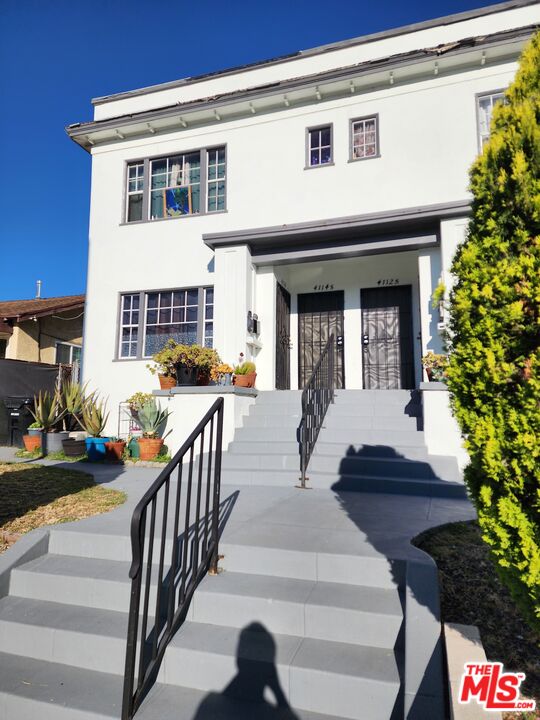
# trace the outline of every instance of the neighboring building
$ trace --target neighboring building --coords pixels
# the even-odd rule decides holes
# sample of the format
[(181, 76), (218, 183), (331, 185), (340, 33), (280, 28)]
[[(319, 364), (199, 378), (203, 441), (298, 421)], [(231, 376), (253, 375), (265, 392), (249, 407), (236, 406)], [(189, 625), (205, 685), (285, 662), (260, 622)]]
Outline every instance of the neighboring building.
[[(336, 367), (338, 384), (347, 388), (415, 388), (423, 377), (421, 357), (427, 350), (441, 351), (444, 319), (432, 306), (432, 293), (440, 281), (449, 287), (451, 259), (466, 230), (469, 212), (468, 169), (488, 136), (492, 108), (514, 77), (520, 52), (540, 23), (540, 5), (529, 0), (516, 0), (457, 15), (346, 41), (239, 68), (94, 99), (95, 120), (68, 126), (68, 135), (92, 155), (92, 185), (84, 379), (108, 396), (114, 405), (137, 390), (148, 391), (157, 385), (145, 366), (167, 337), (214, 346), (226, 362), (235, 362), (240, 352), (257, 363), (259, 389), (303, 387), (330, 332), (337, 336)], [(257, 333), (248, 324), (248, 314), (258, 315)]]
[(5, 301), (0, 302), (0, 358), (55, 364), (60, 363), (70, 364), (79, 363), (81, 359), (85, 295), (77, 295), (51, 298), (37, 298), (29, 300)]

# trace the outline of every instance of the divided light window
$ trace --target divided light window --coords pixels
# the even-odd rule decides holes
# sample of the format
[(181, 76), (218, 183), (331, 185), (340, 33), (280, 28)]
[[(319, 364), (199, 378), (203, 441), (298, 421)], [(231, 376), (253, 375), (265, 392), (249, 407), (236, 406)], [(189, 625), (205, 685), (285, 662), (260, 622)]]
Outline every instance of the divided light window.
[(149, 357), (161, 349), (169, 338), (183, 344), (203, 344), (208, 347), (213, 346), (213, 288), (206, 287), (157, 291), (125, 294), (121, 296), (121, 310), (119, 338), (119, 358), (136, 358)]
[(315, 128), (311, 128), (307, 130), (308, 140), (308, 153), (307, 164), (309, 168), (332, 163), (332, 126), (328, 125)]
[(480, 151), (482, 150), (490, 135), (490, 125), (494, 107), (497, 102), (504, 102), (504, 92), (499, 91), (484, 95), (478, 96), (478, 130)]
[(351, 160), (359, 160), (373, 158), (379, 156), (378, 123), (378, 116), (372, 116), (351, 121)]
[(128, 164), (127, 171), (126, 204), (126, 222), (146, 220), (151, 220), (222, 211), (226, 209), (226, 151), (224, 146), (178, 154), (173, 156), (140, 161)]
[(143, 163), (130, 164), (128, 168), (127, 206), (127, 222), (142, 220), (144, 167)]

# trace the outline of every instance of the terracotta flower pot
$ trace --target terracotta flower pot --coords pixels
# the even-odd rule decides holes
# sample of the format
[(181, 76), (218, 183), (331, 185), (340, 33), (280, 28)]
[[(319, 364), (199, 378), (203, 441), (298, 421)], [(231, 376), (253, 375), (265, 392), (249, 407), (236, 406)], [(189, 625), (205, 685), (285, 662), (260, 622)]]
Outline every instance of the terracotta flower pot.
[(106, 448), (106, 458), (109, 460), (118, 461), (122, 460), (123, 455), (126, 444), (125, 441), (118, 441), (114, 442), (110, 441), (105, 444)]
[(28, 435), (23, 435), (23, 440), (25, 448), (28, 452), (33, 452), (39, 448), (41, 448), (41, 435), (32, 435), (26, 434)]
[(243, 375), (234, 375), (234, 384), (239, 387), (243, 387), (250, 388), (255, 386), (256, 376), (257, 378), (257, 373), (250, 373)]
[(171, 389), (176, 386), (177, 383), (175, 378), (171, 376), (167, 376), (159, 374), (158, 376), (161, 390)]
[(140, 456), (140, 460), (146, 461), (151, 460), (155, 457), (160, 454), (164, 442), (162, 438), (139, 438), (138, 440)]

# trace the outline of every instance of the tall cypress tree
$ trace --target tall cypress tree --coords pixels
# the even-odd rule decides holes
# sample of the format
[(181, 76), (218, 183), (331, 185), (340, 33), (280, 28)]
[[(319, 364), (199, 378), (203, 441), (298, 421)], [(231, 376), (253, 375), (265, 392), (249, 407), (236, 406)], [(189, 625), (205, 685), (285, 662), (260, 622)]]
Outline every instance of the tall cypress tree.
[(448, 382), (455, 414), (463, 432), (471, 461), (465, 472), (465, 480), (477, 509), (483, 538), (490, 546), (501, 578), (534, 628), (540, 629), (540, 147), (540, 37), (538, 33), (524, 50), (515, 80), (494, 110), (490, 139), (471, 168), (472, 213), (467, 238), (456, 254), (452, 269), (456, 279), (450, 300), (450, 323), (451, 353)]

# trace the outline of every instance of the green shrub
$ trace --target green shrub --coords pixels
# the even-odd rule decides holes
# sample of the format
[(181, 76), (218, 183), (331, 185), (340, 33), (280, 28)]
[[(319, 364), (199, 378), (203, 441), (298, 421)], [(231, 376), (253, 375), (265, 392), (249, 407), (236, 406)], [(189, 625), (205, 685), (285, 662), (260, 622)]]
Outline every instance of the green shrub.
[(452, 270), (457, 279), (450, 300), (450, 333), (452, 352), (447, 376), (455, 414), (464, 434), (471, 461), (465, 472), (466, 482), (476, 506), (484, 540), (490, 545), (501, 578), (532, 625), (540, 630), (540, 236), (540, 40), (538, 34), (524, 51), (515, 80), (506, 93), (506, 103), (495, 107), (490, 139), (471, 169), (472, 215), (467, 238), (456, 254)]

